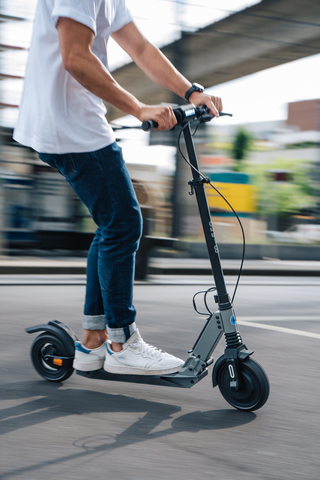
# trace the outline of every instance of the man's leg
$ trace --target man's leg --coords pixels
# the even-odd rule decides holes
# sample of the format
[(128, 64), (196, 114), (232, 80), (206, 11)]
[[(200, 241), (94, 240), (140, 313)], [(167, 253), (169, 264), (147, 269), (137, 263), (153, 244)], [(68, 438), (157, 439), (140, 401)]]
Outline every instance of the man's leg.
[[(103, 338), (106, 318), (108, 335), (112, 343), (107, 349), (104, 368), (111, 373), (153, 374), (172, 373), (182, 367), (183, 361), (145, 343), (136, 328), (135, 319), (136, 313), (132, 301), (135, 259), (135, 254), (138, 247), (141, 230), (142, 217), (132, 184), (121, 154), (121, 150), (115, 143), (104, 149), (86, 154), (74, 154), (59, 156), (39, 156), (45, 161), (58, 169), (67, 179), (79, 197), (88, 208), (95, 222), (99, 226), (88, 260), (88, 280), (83, 325), (85, 330), (84, 341), (95, 341), (97, 345)], [(103, 346), (93, 350), (87, 349), (82, 345), (78, 345), (75, 353), (92, 360), (92, 367), (86, 368), (86, 359), (80, 369), (89, 370), (99, 368)], [(101, 305), (103, 305), (105, 319), (103, 318)], [(100, 331), (97, 337), (94, 331)]]
[(95, 349), (104, 344), (108, 337), (105, 325), (105, 318), (97, 268), (99, 245), (99, 234), (97, 233), (92, 242), (89, 251), (87, 261), (87, 279), (86, 298), (85, 303), (88, 315), (92, 314), (92, 322), (90, 326), (88, 318), (87, 329), (85, 327), (82, 341), (82, 345), (89, 349)]
[[(89, 252), (87, 270), (87, 286), (83, 324), (84, 329), (89, 331), (104, 330), (107, 322), (109, 336), (112, 341), (120, 344), (125, 342), (136, 330), (135, 321), (136, 312), (132, 303), (135, 260), (135, 256), (142, 230), (142, 218), (139, 205), (127, 170), (122, 155), (121, 149), (116, 143), (95, 152), (56, 155), (46, 154), (39, 155), (42, 160), (54, 167), (65, 177), (79, 197), (88, 208), (95, 222), (99, 226)], [(91, 340), (90, 333), (86, 331), (86, 339)]]
[[(109, 338), (115, 343), (123, 343), (136, 331), (135, 320), (136, 313), (133, 303), (133, 287), (135, 263), (135, 254), (138, 246), (142, 228), (142, 219), (139, 205), (119, 147), (114, 143), (112, 146), (94, 153), (94, 161), (91, 167), (95, 167), (98, 178), (94, 182), (94, 191), (87, 202), (88, 207), (92, 214), (94, 220), (99, 227), (89, 252), (87, 272), (87, 289), (84, 314), (84, 328), (102, 328), (101, 312), (104, 312)], [(93, 174), (90, 168), (90, 176)]]

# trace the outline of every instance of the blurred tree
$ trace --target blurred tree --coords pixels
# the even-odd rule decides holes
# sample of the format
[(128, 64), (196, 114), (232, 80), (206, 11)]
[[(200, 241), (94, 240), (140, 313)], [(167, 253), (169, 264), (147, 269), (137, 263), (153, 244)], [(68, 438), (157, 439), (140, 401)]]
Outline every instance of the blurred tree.
[(254, 178), (254, 182), (257, 186), (258, 203), (258, 213), (265, 217), (277, 216), (278, 220), (278, 228), (281, 230), (286, 229), (290, 225), (291, 217), (305, 209), (313, 208), (315, 202), (314, 191), (311, 181), (311, 169), (309, 164), (305, 160), (287, 159), (277, 159), (267, 164), (261, 165), (251, 165), (250, 172)]
[(249, 149), (250, 145), (250, 141), (251, 139), (249, 133), (244, 130), (245, 129), (240, 129), (236, 135), (234, 140), (233, 147), (233, 157), (236, 161), (235, 167), (234, 169), (239, 172), (242, 168), (242, 162), (245, 158)]

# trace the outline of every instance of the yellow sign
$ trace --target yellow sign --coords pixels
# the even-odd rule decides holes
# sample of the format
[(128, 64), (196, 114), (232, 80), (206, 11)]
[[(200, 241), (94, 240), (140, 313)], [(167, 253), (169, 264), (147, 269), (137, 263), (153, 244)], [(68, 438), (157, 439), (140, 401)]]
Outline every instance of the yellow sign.
[[(213, 185), (217, 188), (226, 199), (230, 203), (237, 213), (254, 213), (257, 211), (256, 200), (256, 186), (248, 184), (230, 183), (216, 182), (212, 181)], [(205, 186), (210, 212), (231, 212), (230, 208), (219, 194), (209, 185), (205, 185)]]

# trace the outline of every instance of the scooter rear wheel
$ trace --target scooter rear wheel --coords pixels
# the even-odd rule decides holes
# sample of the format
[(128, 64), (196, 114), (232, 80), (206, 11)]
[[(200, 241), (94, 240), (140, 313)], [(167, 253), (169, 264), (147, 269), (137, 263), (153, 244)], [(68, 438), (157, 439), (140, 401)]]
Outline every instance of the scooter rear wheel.
[(45, 359), (47, 355), (55, 356), (53, 355), (61, 356), (65, 356), (65, 348), (62, 342), (55, 336), (49, 333), (44, 333), (36, 337), (31, 346), (31, 359), (34, 367), (38, 374), (47, 380), (53, 382), (60, 382), (69, 378), (72, 374), (74, 370), (72, 367), (57, 366)]
[(266, 402), (268, 398), (270, 389), (268, 378), (264, 370), (257, 362), (250, 358), (238, 363), (239, 377), (239, 387), (237, 391), (231, 388), (230, 383), (230, 379), (228, 366), (225, 362), (219, 370), (217, 379), (219, 388), (222, 395), (228, 403), (239, 410), (252, 411), (261, 408)]

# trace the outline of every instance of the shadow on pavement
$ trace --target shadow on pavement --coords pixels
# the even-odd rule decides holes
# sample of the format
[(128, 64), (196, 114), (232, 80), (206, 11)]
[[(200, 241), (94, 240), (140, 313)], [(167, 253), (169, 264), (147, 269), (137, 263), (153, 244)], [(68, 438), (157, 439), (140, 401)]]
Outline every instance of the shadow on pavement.
[[(144, 413), (135, 422), (118, 435), (99, 434), (78, 439), (73, 442), (73, 447), (79, 448), (79, 452), (69, 454), (53, 460), (43, 461), (33, 465), (5, 473), (1, 478), (7, 478), (22, 473), (26, 474), (49, 466), (57, 462), (66, 462), (81, 459), (87, 455), (99, 455), (123, 447), (145, 441), (149, 441), (177, 433), (186, 432), (197, 432), (205, 430), (219, 430), (243, 425), (253, 421), (256, 417), (255, 413), (232, 410), (225, 410), (197, 411), (176, 417), (172, 421), (170, 427), (159, 431), (152, 432), (161, 423), (182, 410), (180, 406), (140, 399), (124, 395), (106, 393), (77, 389), (59, 389), (63, 384), (40, 382), (27, 382), (11, 383), (1, 386), (0, 393), (2, 400), (17, 400), (25, 398), (26, 402), (20, 405), (1, 410), (0, 415), (1, 435), (23, 428), (26, 428), (52, 420), (73, 415), (81, 415), (93, 413), (120, 413), (131, 412)], [(109, 428), (106, 422), (106, 431)]]

